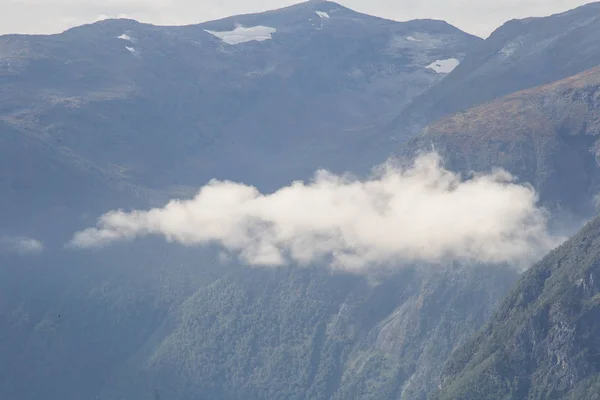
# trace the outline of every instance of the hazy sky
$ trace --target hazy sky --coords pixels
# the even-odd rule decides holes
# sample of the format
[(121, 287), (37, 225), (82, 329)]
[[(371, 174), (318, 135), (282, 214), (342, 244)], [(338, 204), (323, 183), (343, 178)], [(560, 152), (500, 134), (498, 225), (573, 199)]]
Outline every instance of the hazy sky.
[[(0, 33), (50, 33), (59, 32), (70, 27), (108, 17), (126, 17), (157, 24), (190, 24), (242, 13), (257, 12), (289, 5), (300, 2), (299, 0), (0, 0)], [(428, 18), (443, 19), (468, 32), (485, 37), (506, 20), (531, 16), (542, 16), (564, 11), (591, 2), (586, 0), (342, 0), (338, 2), (350, 8), (370, 14), (402, 21), (417, 18)]]

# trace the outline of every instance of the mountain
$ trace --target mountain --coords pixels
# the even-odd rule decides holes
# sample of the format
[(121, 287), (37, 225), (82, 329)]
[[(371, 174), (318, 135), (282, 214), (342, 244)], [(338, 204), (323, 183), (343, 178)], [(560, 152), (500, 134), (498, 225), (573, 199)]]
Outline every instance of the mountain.
[(198, 186), (213, 178), (228, 178), (272, 188), (299, 177), (307, 177), (318, 166), (345, 169), (362, 146), (361, 132), (392, 114), (397, 107), (442, 80), (448, 74), (426, 67), (438, 60), (461, 59), (481, 41), (441, 21), (426, 20), (401, 23), (363, 15), (331, 2), (307, 2), (287, 8), (255, 15), (246, 15), (185, 27), (158, 27), (127, 20), (109, 20), (73, 29), (59, 35), (43, 36), (8, 35), (0, 38), (0, 83), (2, 87), (0, 119), (16, 132), (26, 132), (51, 143), (55, 151), (67, 152), (100, 170), (134, 184), (161, 190), (169, 187)]
[(188, 297), (205, 285), (209, 285), (228, 271), (227, 267), (219, 264), (204, 251), (169, 247), (157, 241), (114, 249), (96, 254), (70, 253), (48, 249), (38, 256), (0, 254), (0, 329), (2, 333), (0, 343), (0, 398), (36, 399), (41, 397), (52, 400), (67, 399), (96, 398), (104, 386), (107, 379), (141, 347), (148, 343), (167, 317)]
[(165, 398), (180, 399), (196, 398), (227, 399), (423, 399), (436, 387), (444, 361), (457, 344), (463, 341), (488, 319), (491, 312), (518, 277), (517, 272), (503, 268), (490, 269), (486, 267), (457, 269), (441, 267), (427, 271), (419, 268), (408, 268), (373, 282), (359, 276), (332, 274), (322, 269), (309, 270), (292, 267), (275, 270), (242, 270), (233, 272), (198, 290), (173, 311), (148, 342), (115, 370), (99, 396), (106, 399), (150, 398), (155, 391)]
[[(352, 169), (357, 154), (363, 154), (368, 138), (362, 135), (420, 92), (440, 82), (481, 40), (440, 21), (425, 20), (400, 23), (362, 15), (331, 2), (307, 2), (286, 9), (184, 27), (157, 27), (128, 20), (108, 20), (49, 36), (0, 36), (0, 183), (5, 189), (0, 197), (0, 332), (0, 398), (65, 400), (87, 398), (201, 398), (209, 393), (227, 398), (284, 398), (369, 396), (388, 399), (405, 391), (404, 398), (425, 397), (439, 376), (442, 362), (456, 345), (446, 337), (464, 338), (482, 324), (519, 274), (513, 270), (478, 268), (398, 271), (376, 283), (363, 276), (339, 276), (324, 268), (265, 271), (222, 263), (217, 249), (189, 249), (152, 239), (87, 253), (63, 247), (72, 232), (94, 224), (100, 214), (113, 209), (163, 205), (169, 197), (185, 197), (212, 178), (244, 181), (265, 191), (313, 174), (315, 168)], [(396, 330), (408, 338), (401, 344), (390, 341)], [(470, 297), (479, 299), (476, 311), (467, 307)], [(440, 315), (440, 326), (429, 317), (429, 309)]]
[(101, 168), (75, 154), (68, 149), (56, 145), (56, 140), (46, 135), (43, 131), (33, 130), (24, 126), (16, 127), (5, 120), (0, 120), (0, 185), (3, 189), (0, 198), (0, 215), (3, 222), (0, 228), (0, 238), (7, 236), (23, 236), (34, 235), (41, 239), (51, 241), (59, 239), (52, 244), (60, 246), (64, 244), (63, 240), (81, 223), (93, 222), (96, 213), (105, 211), (111, 207), (120, 207), (125, 204), (141, 206), (152, 200), (152, 191), (137, 187), (131, 183), (123, 180), (110, 170)]
[(225, 265), (205, 251), (162, 245), (157, 239), (91, 254), (45, 255), (35, 263), (0, 257), (0, 328), (3, 334), (0, 344), (0, 398), (65, 400), (97, 397), (105, 399), (152, 398), (157, 392), (161, 398), (178, 399), (200, 398), (223, 399), (423, 399), (439, 385), (442, 367), (453, 350), (484, 324), (520, 275), (516, 270), (503, 267), (438, 265), (432, 266), (404, 266), (384, 275), (372, 277), (335, 273), (321, 267), (305, 269), (294, 266), (271, 270)]
[(600, 302), (600, 289), (598, 282), (600, 259), (600, 219), (595, 219), (574, 237), (542, 260), (523, 276), (520, 282), (504, 302), (489, 324), (452, 356), (445, 369), (440, 399), (598, 399), (600, 383), (600, 345), (598, 339)]
[[(169, 197), (185, 198), (213, 177), (256, 185), (264, 193), (310, 175), (318, 166), (361, 173), (395, 149), (379, 127), (418, 96), (443, 84), (485, 43), (441, 21), (424, 20), (399, 23), (363, 15), (331, 2), (309, 1), (289, 8), (184, 27), (157, 27), (128, 20), (108, 20), (49, 36), (0, 36), (0, 184), (9, 189), (0, 195), (0, 333), (0, 398), (26, 400), (139, 399), (426, 399), (442, 384), (442, 369), (453, 352), (485, 324), (521, 275), (507, 266), (471, 265), (443, 260), (435, 265), (415, 263), (391, 266), (388, 271), (361, 275), (331, 271), (326, 265), (254, 269), (226, 257), (215, 245), (202, 248), (183, 247), (151, 237), (89, 252), (63, 247), (72, 232), (94, 225), (98, 216), (109, 210), (162, 206)], [(586, 157), (594, 145), (596, 72), (539, 89), (537, 95), (514, 94), (525, 106), (520, 120), (513, 104), (502, 109), (502, 118), (492, 119), (493, 110), (482, 105), (481, 126), (470, 131), (457, 119), (453, 129), (427, 130), (408, 150), (430, 149), (432, 137), (454, 168), (467, 173), (478, 156), (467, 149), (473, 141), (483, 153), (480, 170), (504, 165), (538, 187), (547, 205), (567, 197), (574, 208), (595, 191), (593, 173), (577, 182), (591, 161)], [(515, 135), (506, 149), (528, 161), (520, 171), (520, 158), (502, 165), (504, 131), (492, 129), (521, 120), (530, 136)], [(557, 161), (564, 152), (567, 163), (582, 163), (566, 175), (566, 167)], [(564, 195), (552, 183), (570, 185)], [(474, 139), (489, 131), (493, 141)]]
[(465, 58), (463, 62), (442, 82), (416, 98), (404, 109), (389, 128), (399, 138), (407, 138), (412, 133), (417, 133), (426, 125), (444, 116), (459, 112), (510, 93), (563, 79), (600, 65), (600, 3), (594, 2), (564, 13), (542, 18), (529, 18), (521, 20), (511, 20), (498, 29)]
[(512, 173), (519, 181), (531, 184), (537, 190), (544, 205), (554, 212), (573, 216), (577, 220), (590, 217), (595, 210), (595, 198), (599, 191), (600, 170), (597, 159), (600, 130), (600, 68), (597, 67), (566, 79), (546, 85), (518, 92), (442, 119), (427, 126), (418, 137), (414, 138), (399, 153), (403, 156), (434, 149), (443, 156), (447, 168), (465, 173), (474, 172), (487, 172), (494, 168), (503, 168)]

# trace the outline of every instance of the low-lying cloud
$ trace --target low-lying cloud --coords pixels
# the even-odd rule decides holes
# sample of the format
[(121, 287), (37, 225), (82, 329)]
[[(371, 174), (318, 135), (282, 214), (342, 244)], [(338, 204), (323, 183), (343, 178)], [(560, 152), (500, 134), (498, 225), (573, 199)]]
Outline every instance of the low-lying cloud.
[(23, 255), (37, 254), (41, 253), (44, 249), (44, 244), (40, 241), (32, 238), (26, 237), (22, 237), (0, 236), (0, 253), (15, 253)]
[(270, 194), (263, 194), (253, 187), (233, 182), (213, 181), (203, 187), (193, 199), (172, 201), (164, 207), (145, 211), (113, 211), (101, 217), (96, 227), (75, 234), (69, 245), (82, 248), (102, 246), (121, 240), (128, 240), (149, 235), (163, 235), (166, 240), (192, 246), (216, 243), (248, 264), (258, 266), (277, 266), (289, 263), (304, 265), (326, 262), (335, 268), (359, 272), (375, 266), (391, 266), (414, 262), (436, 262), (459, 261), (489, 263), (508, 263), (525, 267), (562, 241), (548, 234), (546, 212), (537, 205), (537, 195), (532, 188), (517, 184), (507, 172), (501, 170), (465, 178), (443, 168), (438, 154), (421, 155), (411, 166), (403, 168), (385, 164), (369, 180), (360, 180), (319, 170), (311, 182), (295, 182)]

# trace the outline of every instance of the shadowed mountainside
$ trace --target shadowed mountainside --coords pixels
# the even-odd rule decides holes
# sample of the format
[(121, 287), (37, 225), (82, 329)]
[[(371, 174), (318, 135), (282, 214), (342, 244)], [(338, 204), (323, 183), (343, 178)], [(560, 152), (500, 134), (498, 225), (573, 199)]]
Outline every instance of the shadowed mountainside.
[(600, 315), (600, 289), (598, 277), (600, 262), (600, 219), (595, 219), (573, 238), (551, 253), (524, 275), (517, 286), (504, 302), (489, 324), (452, 356), (445, 369), (442, 390), (438, 398), (458, 400), (467, 399), (600, 399), (600, 343), (598, 339)]

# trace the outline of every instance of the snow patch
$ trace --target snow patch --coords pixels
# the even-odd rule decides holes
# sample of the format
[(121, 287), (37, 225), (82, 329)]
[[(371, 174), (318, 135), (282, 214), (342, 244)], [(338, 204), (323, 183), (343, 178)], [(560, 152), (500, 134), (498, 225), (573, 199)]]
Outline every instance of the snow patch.
[(124, 33), (124, 34), (121, 35), (117, 37), (118, 39), (125, 40), (131, 42), (133, 42), (132, 38), (128, 35)]
[(453, 71), (460, 63), (459, 59), (453, 58), (442, 60), (437, 60), (425, 67), (428, 69), (433, 69), (436, 73), (441, 74), (447, 74)]
[(414, 42), (422, 42), (422, 40), (420, 40), (412, 36), (409, 36), (405, 37), (406, 40)]
[(320, 18), (325, 19), (330, 19), (330, 15), (326, 12), (320, 11), (316, 11), (316, 13)]
[(264, 26), (247, 27), (239, 26), (231, 31), (216, 31), (204, 30), (208, 33), (220, 39), (227, 44), (234, 45), (254, 41), (260, 42), (272, 39), (272, 35), (276, 32), (275, 28)]
[(129, 52), (134, 53), (136, 52), (135, 48), (127, 46), (126, 47), (126, 48)]

